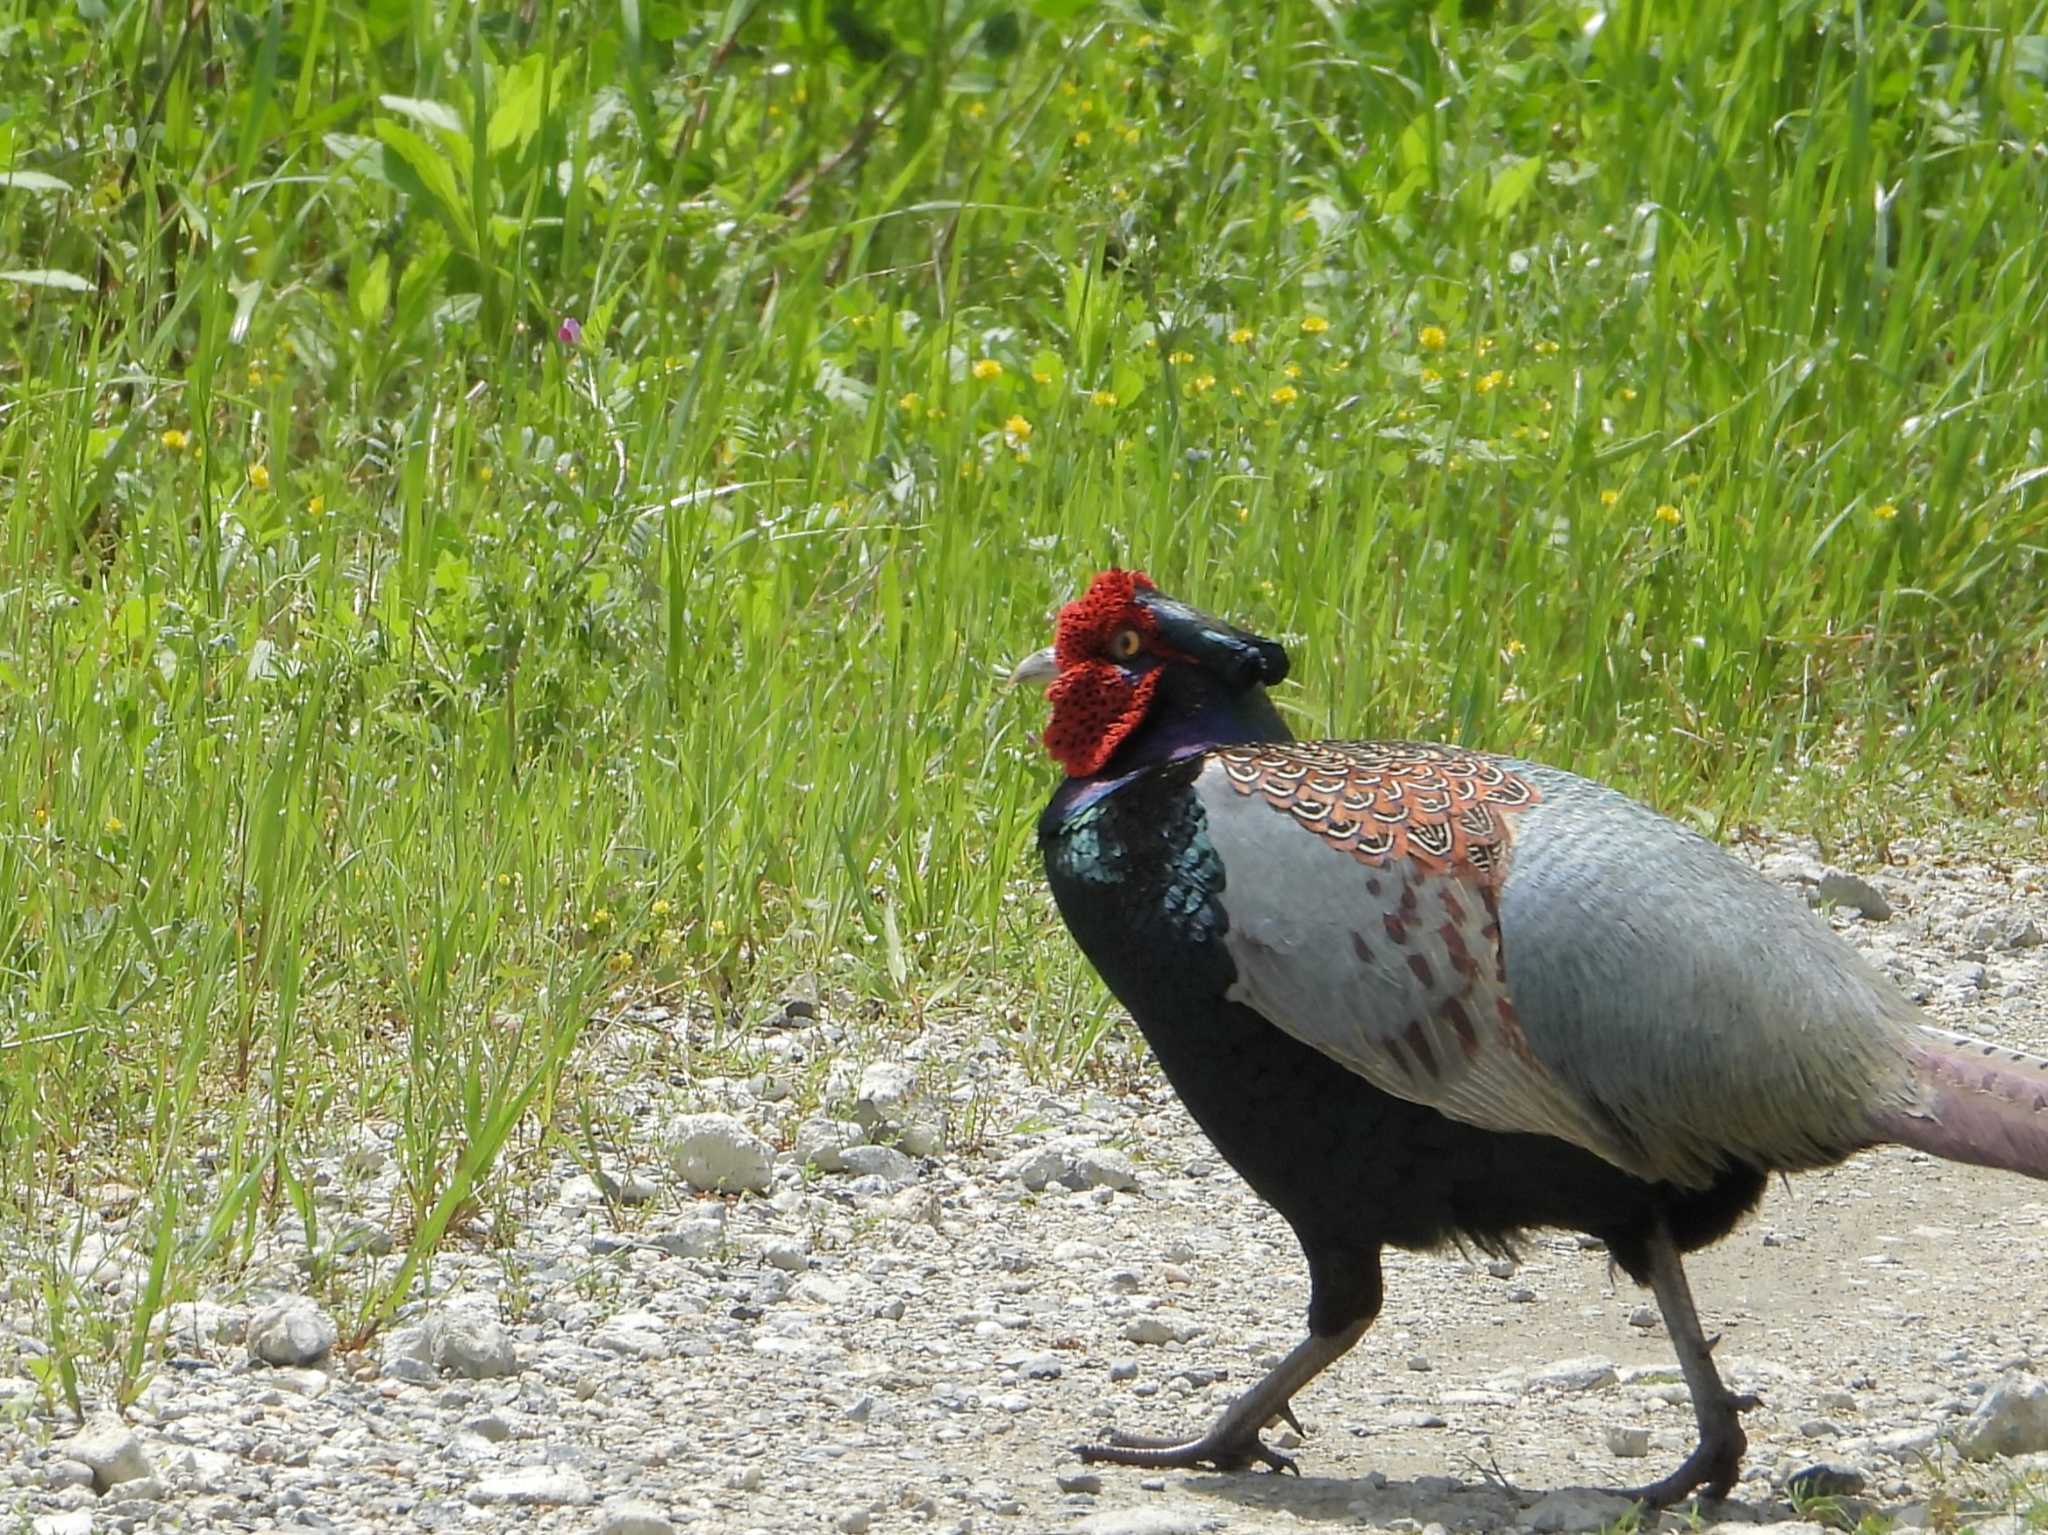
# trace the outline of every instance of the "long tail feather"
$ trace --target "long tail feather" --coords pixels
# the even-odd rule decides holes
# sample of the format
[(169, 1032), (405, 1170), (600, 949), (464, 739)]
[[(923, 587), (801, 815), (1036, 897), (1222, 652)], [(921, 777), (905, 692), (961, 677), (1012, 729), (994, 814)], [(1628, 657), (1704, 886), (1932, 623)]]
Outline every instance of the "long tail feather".
[(1907, 1051), (1913, 1074), (1913, 1100), (1909, 1106), (1881, 1109), (1874, 1127), (1880, 1137), (1948, 1159), (2004, 1169), (2048, 1180), (2048, 1061), (1994, 1044), (1925, 1027), (1919, 1040)]

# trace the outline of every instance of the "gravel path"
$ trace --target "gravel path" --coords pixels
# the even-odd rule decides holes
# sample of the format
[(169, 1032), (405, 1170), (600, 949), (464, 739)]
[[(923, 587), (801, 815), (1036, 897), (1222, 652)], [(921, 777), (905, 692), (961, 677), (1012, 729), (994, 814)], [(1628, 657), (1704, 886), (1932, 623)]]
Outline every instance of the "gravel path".
[[(79, 1426), (44, 1414), (26, 1373), (38, 1346), (0, 1311), (0, 1527), (56, 1535), (135, 1529), (702, 1531), (1248, 1531), (1592, 1528), (1627, 1506), (1579, 1489), (1644, 1482), (1671, 1468), (1691, 1444), (1692, 1416), (1649, 1301), (1571, 1235), (1537, 1237), (1516, 1267), (1458, 1255), (1390, 1255), (1386, 1311), (1356, 1353), (1302, 1396), (1301, 1478), (1089, 1471), (1066, 1447), (1113, 1424), (1157, 1432), (1199, 1426), (1300, 1336), (1306, 1281), (1291, 1235), (1218, 1162), (1156, 1080), (1114, 1097), (1027, 1087), (1004, 1046), (944, 1032), (828, 1077), (827, 1102), (852, 1117), (799, 1126), (781, 1088), (844, 1041), (831, 1009), (794, 1005), (768, 1039), (782, 1066), (754, 1079), (668, 1087), (641, 1057), (682, 1019), (655, 1012), (605, 1041), (644, 1138), (623, 1150), (613, 1204), (574, 1168), (543, 1184), (509, 1249), (451, 1252), (433, 1270), (438, 1294), (362, 1354), (332, 1353), (333, 1324), (301, 1296), (288, 1231), (244, 1292), (178, 1309), (174, 1356), (127, 1418)], [(1791, 1522), (1786, 1476), (1825, 1464), (1899, 1525), (1951, 1527), (1954, 1508), (2025, 1509), (2020, 1477), (2048, 1492), (2048, 1396), (2021, 1372), (2048, 1372), (2048, 1187), (1890, 1151), (1772, 1190), (1759, 1217), (1690, 1268), (1732, 1384), (1761, 1393), (1744, 1485), (1704, 1521)], [(1905, 845), (1906, 863), (1827, 888), (1889, 919), (1833, 916), (1945, 1024), (2048, 1053), (2048, 867), (1950, 862)], [(359, 1210), (371, 1254), (394, 1175), (376, 1127), (359, 1128), (325, 1166), (330, 1225)], [(86, 1239), (74, 1264), (115, 1301), (139, 1280), (120, 1198), (78, 1213)], [(1762, 856), (1773, 876), (1813, 889), (1826, 871), (1787, 846)], [(1972, 1462), (1955, 1450), (1995, 1429), (2021, 1454)], [(677, 1170), (769, 1190), (722, 1199), (692, 1190)], [(953, 1149), (978, 1118), (978, 1150)]]

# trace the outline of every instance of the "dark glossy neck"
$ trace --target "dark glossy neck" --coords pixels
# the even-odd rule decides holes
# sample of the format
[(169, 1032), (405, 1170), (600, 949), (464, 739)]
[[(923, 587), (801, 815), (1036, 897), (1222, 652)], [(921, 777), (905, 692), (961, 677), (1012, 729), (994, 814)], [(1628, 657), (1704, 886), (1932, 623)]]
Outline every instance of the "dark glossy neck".
[(1227, 693), (1204, 688), (1190, 696), (1176, 696), (1170, 686), (1163, 689), (1146, 721), (1128, 738), (1099, 772), (1086, 778), (1068, 778), (1056, 792), (1046, 814), (1049, 821), (1058, 821), (1111, 793), (1136, 776), (1157, 766), (1221, 746), (1258, 741), (1284, 741), (1294, 739), (1262, 686)]

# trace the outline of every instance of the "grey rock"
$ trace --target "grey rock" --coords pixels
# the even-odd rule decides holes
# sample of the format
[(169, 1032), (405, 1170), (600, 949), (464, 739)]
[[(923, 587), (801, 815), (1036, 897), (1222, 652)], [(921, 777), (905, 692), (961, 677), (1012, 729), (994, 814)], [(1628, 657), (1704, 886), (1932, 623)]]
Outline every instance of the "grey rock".
[(787, 1238), (771, 1238), (760, 1245), (759, 1254), (763, 1261), (772, 1267), (785, 1273), (802, 1273), (808, 1266), (808, 1257), (803, 1243)]
[(311, 1365), (326, 1357), (339, 1336), (334, 1322), (312, 1301), (303, 1297), (289, 1297), (259, 1310), (247, 1323), (246, 1341), (250, 1357), (261, 1364), (286, 1367)]
[(2048, 1382), (2025, 1372), (2014, 1372), (1999, 1380), (1983, 1397), (1969, 1417), (1955, 1432), (1956, 1446), (1967, 1459), (1982, 1460), (2048, 1451)]
[(92, 1419), (75, 1435), (57, 1448), (63, 1458), (82, 1463), (89, 1468), (94, 1489), (103, 1494), (115, 1487), (153, 1476), (153, 1468), (137, 1435), (116, 1416), (102, 1415)]
[(250, 1314), (245, 1310), (202, 1300), (177, 1303), (165, 1309), (161, 1321), (167, 1339), (176, 1347), (194, 1349), (208, 1345), (233, 1345), (245, 1341)]
[(1518, 1527), (1535, 1532), (1574, 1532), (1596, 1530), (1615, 1522), (1636, 1509), (1633, 1501), (1615, 1494), (1585, 1489), (1561, 1489), (1547, 1494), (1520, 1514), (1516, 1521)]
[(518, 1352), (512, 1336), (496, 1319), (476, 1306), (452, 1306), (430, 1316), (424, 1324), (429, 1361), (440, 1374), (475, 1380), (507, 1377), (519, 1372)]
[(1862, 876), (1840, 869), (1829, 869), (1821, 875), (1814, 889), (1813, 899), (1819, 905), (1839, 905), (1855, 910), (1866, 920), (1880, 922), (1889, 920), (1894, 911), (1884, 894), (1873, 884)]
[(1604, 1429), (1604, 1439), (1608, 1452), (1617, 1458), (1632, 1459), (1646, 1457), (1650, 1443), (1650, 1431), (1648, 1427), (1637, 1425), (1609, 1424)]
[(543, 1466), (522, 1468), (481, 1478), (468, 1490), (468, 1501), (476, 1505), (549, 1506), (585, 1506), (594, 1502), (594, 1496), (587, 1482), (574, 1472)]
[(909, 1112), (919, 1093), (917, 1074), (912, 1066), (900, 1062), (878, 1061), (867, 1065), (861, 1073), (852, 1112), (854, 1120), (870, 1132), (882, 1126), (901, 1126), (908, 1122)]
[(1871, 1450), (1892, 1459), (1911, 1462), (1920, 1460), (1933, 1452), (1939, 1440), (1938, 1431), (1931, 1427), (1919, 1427), (1874, 1436), (1870, 1442)]
[(1973, 947), (1990, 950), (2015, 950), (2039, 946), (2044, 942), (2044, 932), (2039, 923), (2024, 910), (2008, 909), (1987, 914), (1973, 923), (1968, 930), (1968, 940)]
[(842, 1169), (850, 1173), (877, 1176), (894, 1186), (901, 1186), (916, 1182), (918, 1174), (916, 1163), (908, 1156), (893, 1147), (874, 1145), (859, 1145), (846, 1148), (841, 1157)]
[(54, 1492), (69, 1487), (96, 1487), (97, 1477), (94, 1468), (84, 1461), (66, 1456), (61, 1456), (48, 1462), (43, 1469), (43, 1485)]
[(871, 1526), (872, 1518), (870, 1511), (864, 1508), (854, 1508), (840, 1514), (834, 1521), (834, 1527), (845, 1535), (865, 1535)]
[(1136, 1379), (1141, 1371), (1136, 1360), (1120, 1360), (1112, 1363), (1109, 1369), (1109, 1379), (1113, 1382), (1121, 1382)]
[(726, 1210), (723, 1204), (707, 1203), (687, 1213), (679, 1223), (651, 1237), (652, 1244), (678, 1257), (697, 1260), (715, 1259), (726, 1243)]
[(1181, 1318), (1156, 1312), (1148, 1312), (1135, 1317), (1125, 1324), (1120, 1334), (1126, 1341), (1146, 1345), (1161, 1345), (1171, 1342), (1187, 1342), (1200, 1335), (1201, 1326)]
[(94, 1535), (94, 1515), (92, 1511), (80, 1509), (39, 1515), (32, 1520), (28, 1527), (33, 1535)]
[(593, 1348), (622, 1357), (649, 1360), (667, 1358), (672, 1351), (668, 1324), (661, 1316), (648, 1311), (636, 1310), (617, 1313), (591, 1335), (590, 1343)]
[(438, 1379), (431, 1357), (431, 1349), (426, 1328), (417, 1324), (393, 1329), (385, 1334), (380, 1359), (380, 1373), (385, 1377), (413, 1384), (431, 1384)]
[(1004, 1160), (997, 1169), (999, 1178), (1019, 1180), (1028, 1190), (1038, 1191), (1059, 1180), (1067, 1168), (1068, 1160), (1065, 1148), (1058, 1141), (1049, 1141), (1028, 1148)]
[(669, 1162), (676, 1175), (696, 1188), (732, 1193), (742, 1192), (767, 1193), (772, 1181), (773, 1151), (769, 1144), (730, 1114), (706, 1113), (679, 1116), (669, 1128), (667, 1152)]
[(490, 1443), (504, 1443), (513, 1437), (514, 1426), (503, 1414), (491, 1412), (466, 1420), (463, 1425), (465, 1431), (474, 1434)]
[(1101, 1475), (1090, 1472), (1069, 1472), (1057, 1474), (1055, 1480), (1060, 1491), (1071, 1494), (1097, 1495), (1101, 1492), (1104, 1484)]
[(1528, 1375), (1528, 1385), (1560, 1392), (1584, 1392), (1614, 1385), (1618, 1378), (1613, 1361), (1590, 1356), (1556, 1361)]
[(1121, 1151), (1111, 1147), (1091, 1146), (1080, 1150), (1073, 1156), (1070, 1168), (1061, 1180), (1077, 1188), (1105, 1187), (1121, 1192), (1134, 1192), (1139, 1186), (1139, 1172), (1131, 1158)]
[(857, 1121), (814, 1116), (801, 1121), (795, 1136), (794, 1159), (800, 1165), (813, 1165), (823, 1172), (845, 1171), (843, 1156), (848, 1149), (867, 1143), (867, 1132)]
[(676, 1527), (654, 1504), (641, 1500), (627, 1499), (604, 1505), (597, 1528), (597, 1535), (674, 1535)]

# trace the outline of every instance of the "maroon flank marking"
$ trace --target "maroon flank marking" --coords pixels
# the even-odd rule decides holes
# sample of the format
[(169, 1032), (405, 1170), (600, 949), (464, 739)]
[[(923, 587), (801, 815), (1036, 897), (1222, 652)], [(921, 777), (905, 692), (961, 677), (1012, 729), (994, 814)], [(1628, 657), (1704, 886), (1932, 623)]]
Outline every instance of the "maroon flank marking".
[(1432, 1078), (1439, 1076), (1439, 1069), (1421, 1020), (1417, 1020), (1410, 1023), (1404, 1033), (1404, 1039), (1423, 1067)]
[(1462, 924), (1466, 919), (1466, 913), (1462, 904), (1457, 898), (1455, 887), (1447, 883), (1439, 887), (1440, 900), (1446, 914), (1452, 922)]
[(1397, 945), (1404, 946), (1408, 943), (1405, 926), (1398, 915), (1388, 912), (1383, 918), (1383, 924), (1390, 940)]
[(1462, 932), (1453, 923), (1447, 922), (1438, 928), (1438, 935), (1445, 945), (1450, 963), (1456, 972), (1468, 980), (1477, 979), (1480, 967), (1478, 962), (1466, 946)]
[(1416, 886), (1413, 882), (1404, 883), (1398, 905), (1402, 916), (1407, 919), (1412, 919), (1419, 913), (1419, 901)]
[(1412, 952), (1407, 955), (1407, 964), (1418, 981), (1426, 988), (1434, 984), (1433, 973), (1426, 957), (1418, 952)]
[(1376, 898), (1382, 894), (1382, 883), (1375, 877), (1367, 879), (1366, 887), (1369, 895)]
[(1412, 1074), (1411, 1068), (1402, 1051), (1398, 1042), (1388, 1039), (1379, 1042), (1382, 1049), (1397, 1068), (1405, 1074)]
[(1361, 933), (1354, 931), (1351, 935), (1351, 944), (1355, 955), (1362, 964), (1372, 965), (1372, 954), (1368, 943)]
[(1467, 1058), (1477, 1056), (1480, 1046), (1479, 1037), (1464, 1007), (1457, 997), (1446, 998), (1439, 1008), (1439, 1016), (1449, 1024), (1457, 1036), (1460, 1048)]

